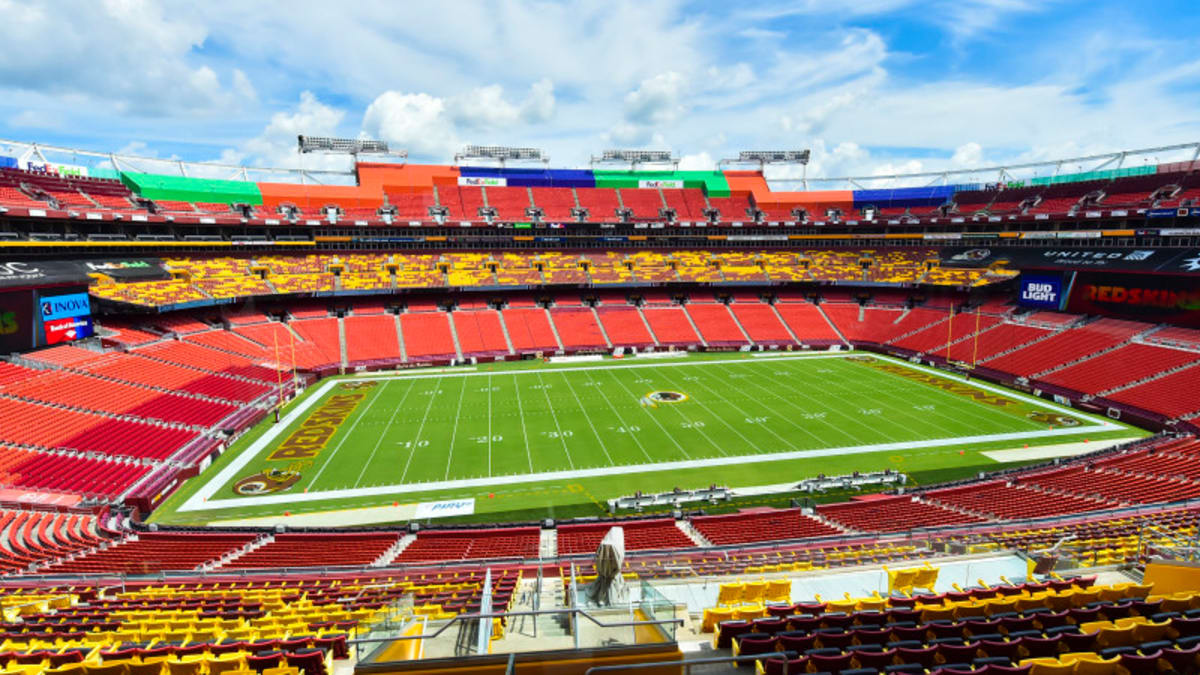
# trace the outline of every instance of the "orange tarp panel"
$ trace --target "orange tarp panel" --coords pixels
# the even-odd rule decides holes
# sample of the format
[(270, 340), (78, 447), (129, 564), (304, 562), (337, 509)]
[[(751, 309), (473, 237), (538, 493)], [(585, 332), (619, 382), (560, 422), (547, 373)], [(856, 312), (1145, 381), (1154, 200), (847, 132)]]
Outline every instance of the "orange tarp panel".
[(321, 207), (331, 204), (336, 204), (346, 208), (358, 207), (363, 208), (377, 208), (383, 204), (383, 192), (377, 189), (364, 188), (360, 186), (336, 186), (289, 184), (284, 183), (258, 183), (265, 205), (274, 207), (281, 203), (288, 203), (301, 207)]
[(430, 191), (435, 184), (440, 185), (457, 184), (459, 173), (458, 167), (442, 165), (359, 163), (357, 169), (360, 186), (368, 190), (393, 193)]

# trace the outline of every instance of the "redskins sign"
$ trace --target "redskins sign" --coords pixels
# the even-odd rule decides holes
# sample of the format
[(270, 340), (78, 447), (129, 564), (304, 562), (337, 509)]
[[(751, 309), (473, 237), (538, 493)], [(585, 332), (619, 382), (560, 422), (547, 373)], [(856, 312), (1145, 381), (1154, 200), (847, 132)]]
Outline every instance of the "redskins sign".
[(233, 487), (233, 491), (239, 495), (254, 496), (278, 492), (286, 490), (294, 485), (302, 478), (300, 472), (278, 469), (269, 469), (269, 470), (243, 478), (236, 482)]

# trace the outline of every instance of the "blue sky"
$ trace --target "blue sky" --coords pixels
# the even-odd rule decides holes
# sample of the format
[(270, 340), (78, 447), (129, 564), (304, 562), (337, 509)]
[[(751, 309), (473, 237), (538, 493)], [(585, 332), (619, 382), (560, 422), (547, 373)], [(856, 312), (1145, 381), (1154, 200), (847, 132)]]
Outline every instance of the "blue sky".
[(544, 147), (556, 166), (579, 166), (607, 147), (667, 148), (677, 153), (687, 168), (703, 168), (744, 148), (813, 148), (812, 175), (866, 174), (961, 168), (1200, 140), (1200, 12), (1193, 2), (1044, 1), (1014, 0), (685, 2), (680, 0), (561, 2), (494, 0), (439, 2), (145, 2), (137, 0), (0, 1), (0, 137), (157, 157), (263, 166), (339, 167), (341, 159), (296, 156), (295, 134), (379, 137), (409, 150), (415, 160), (446, 162), (466, 143)]

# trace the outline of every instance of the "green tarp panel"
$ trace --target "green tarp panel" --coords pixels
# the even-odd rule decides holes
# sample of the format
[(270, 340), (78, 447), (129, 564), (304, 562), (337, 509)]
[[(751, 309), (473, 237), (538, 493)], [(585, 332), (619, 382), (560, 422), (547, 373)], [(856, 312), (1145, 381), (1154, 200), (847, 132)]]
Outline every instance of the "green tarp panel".
[(168, 175), (122, 172), (121, 177), (122, 182), (146, 199), (210, 203), (242, 203), (256, 205), (264, 203), (257, 182), (194, 178)]
[(645, 185), (644, 181), (682, 181), (682, 188), (702, 188), (710, 197), (728, 197), (730, 193), (728, 183), (723, 173), (716, 171), (641, 171), (619, 170), (593, 170), (597, 188), (637, 188)]
[(1046, 185), (1077, 182), (1100, 180), (1111, 180), (1117, 178), (1154, 174), (1157, 170), (1156, 164), (1146, 166), (1139, 166), (1116, 169), (1068, 174), (1063, 174), (1051, 177), (1040, 177), (1034, 178), (1030, 181), (1030, 185)]

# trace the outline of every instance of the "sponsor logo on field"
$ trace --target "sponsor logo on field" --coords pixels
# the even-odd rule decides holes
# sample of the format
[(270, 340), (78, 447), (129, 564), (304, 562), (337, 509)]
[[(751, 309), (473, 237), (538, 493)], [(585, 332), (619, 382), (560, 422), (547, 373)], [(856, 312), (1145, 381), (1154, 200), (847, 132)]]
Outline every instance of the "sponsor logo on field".
[(846, 357), (846, 360), (862, 363), (873, 363), (877, 361), (875, 357), (867, 355), (854, 355)]
[(283, 491), (293, 486), (300, 480), (301, 476), (300, 472), (273, 468), (241, 479), (234, 484), (233, 491), (237, 494), (247, 496), (261, 495)]
[(326, 445), (329, 440), (365, 397), (365, 392), (355, 394), (340, 394), (331, 397), (304, 420), (299, 428), (295, 431), (267, 457), (268, 460), (279, 461), (313, 460)]
[(373, 387), (378, 383), (375, 381), (354, 381), (350, 382), (346, 382), (339, 385), (339, 388), (343, 390), (352, 390), (365, 389)]
[(1079, 420), (1073, 417), (1065, 415), (1043, 411), (1032, 411), (1026, 416), (1033, 421), (1050, 425), (1066, 427), (1078, 426), (1080, 424)]

